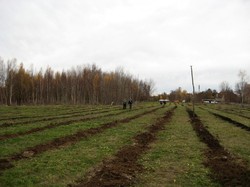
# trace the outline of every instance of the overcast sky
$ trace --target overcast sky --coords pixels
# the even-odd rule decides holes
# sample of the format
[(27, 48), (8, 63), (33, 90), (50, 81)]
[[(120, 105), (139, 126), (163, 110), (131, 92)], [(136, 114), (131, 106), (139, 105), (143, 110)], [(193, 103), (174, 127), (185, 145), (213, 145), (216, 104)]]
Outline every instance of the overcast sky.
[(23, 62), (27, 69), (32, 63), (38, 71), (41, 66), (44, 70), (48, 66), (55, 70), (67, 70), (74, 66), (94, 63), (104, 71), (113, 71), (118, 67), (123, 67), (125, 71), (140, 79), (147, 80), (152, 79), (155, 83), (156, 93), (169, 92), (179, 87), (191, 91), (190, 65), (193, 66), (196, 90), (200, 84), (201, 91), (208, 89), (219, 89), (219, 84), (223, 81), (229, 82), (231, 88), (235, 89), (235, 84), (239, 79), (237, 75), (240, 70), (244, 70), (250, 75), (250, 0), (0, 0), (0, 55), (5, 61), (17, 57), (18, 63)]

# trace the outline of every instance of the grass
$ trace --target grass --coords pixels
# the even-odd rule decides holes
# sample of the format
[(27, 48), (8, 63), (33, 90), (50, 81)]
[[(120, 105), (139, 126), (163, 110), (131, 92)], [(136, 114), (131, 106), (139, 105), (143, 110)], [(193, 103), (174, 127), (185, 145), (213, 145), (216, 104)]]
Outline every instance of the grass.
[[(39, 116), (57, 115), (63, 114), (71, 110), (74, 111), (78, 110), (79, 108), (82, 109), (78, 106), (62, 105), (52, 105), (54, 106), (46, 105), (40, 105), (38, 106), (1, 106), (1, 110), (0, 112), (1, 116), (0, 119), (16, 118), (23, 117)], [(86, 106), (83, 107), (91, 107), (86, 105)]]
[(62, 137), (68, 135), (73, 134), (80, 130), (85, 130), (85, 129), (97, 127), (105, 123), (132, 116), (143, 112), (144, 111), (151, 110), (149, 109), (139, 109), (141, 110), (136, 110), (132, 112), (128, 111), (119, 115), (116, 115), (117, 111), (114, 110), (113, 113), (114, 115), (110, 117), (101, 117), (97, 119), (84, 122), (73, 123), (73, 124), (65, 126), (60, 126), (56, 128), (50, 129), (25, 136), (9, 139), (2, 141), (0, 141), (0, 149), (1, 147), (0, 157), (5, 157), (11, 154), (17, 153), (23, 150), (27, 147), (31, 147), (40, 144), (48, 142), (56, 138)]
[(241, 157), (245, 159), (249, 162), (249, 167), (250, 165), (250, 136), (249, 132), (242, 129), (238, 127), (236, 127), (227, 122), (213, 116), (213, 115), (206, 111), (198, 108), (196, 112), (200, 118), (203, 122), (203, 123), (215, 137), (217, 137), (222, 145), (231, 152), (235, 155)]
[[(218, 105), (206, 105), (205, 104), (205, 108), (211, 110), (209, 111), (215, 112), (219, 114), (223, 115), (232, 119), (239, 122), (243, 123), (245, 125), (250, 127), (250, 119), (249, 121), (250, 115), (250, 110), (248, 110), (237, 105), (224, 105), (220, 104)], [(203, 108), (204, 106), (204, 105), (202, 106)]]
[[(1, 135), (16, 133), (23, 132), (36, 128), (44, 127), (45, 126), (62, 122), (79, 119), (80, 120), (84, 118), (95, 117), (100, 117), (105, 116), (105, 115), (114, 113), (115, 108), (109, 108), (111, 109), (106, 110), (108, 109), (101, 110), (103, 109), (98, 109), (94, 111), (90, 112), (92, 110), (89, 110), (81, 111), (81, 113), (76, 115), (76, 114), (73, 115), (67, 114), (67, 116), (57, 116), (54, 118), (49, 120), (39, 121), (34, 121), (30, 120), (28, 124), (24, 124), (20, 123), (19, 125), (15, 125), (7, 127), (1, 128), (0, 136)], [(106, 112), (104, 113), (101, 112)], [(45, 119), (47, 118), (42, 118)]]
[[(76, 180), (83, 179), (86, 174), (96, 168), (99, 168), (103, 160), (112, 158), (118, 150), (124, 146), (132, 144), (132, 137), (139, 133), (144, 132), (147, 127), (151, 125), (164, 115), (165, 111), (169, 110), (171, 105), (156, 111), (125, 123), (121, 123), (117, 126), (107, 129), (103, 132), (82, 140), (74, 144), (65, 145), (53, 150), (46, 151), (31, 158), (19, 160), (13, 163), (15, 167), (5, 170), (0, 176), (0, 186), (66, 186), (69, 184), (76, 184)], [(193, 129), (185, 107), (179, 105), (174, 114), (170, 122), (166, 123), (165, 129), (159, 132), (157, 136), (157, 140), (151, 144), (151, 148), (143, 155), (139, 161), (145, 168), (144, 172), (138, 174), (136, 187), (153, 186), (206, 186), (215, 187), (220, 185), (210, 179), (210, 170), (203, 165), (204, 158), (204, 152), (208, 147), (200, 141)], [(67, 120), (79, 118), (73, 115), (80, 111), (83, 115), (91, 110), (95, 111), (94, 114), (88, 115), (94, 117), (99, 116), (98, 118), (83, 122), (78, 122), (15, 138), (12, 138), (4, 141), (0, 141), (0, 159), (6, 158), (15, 153), (19, 153), (29, 147), (49, 142), (59, 137), (63, 137), (77, 132), (78, 131), (100, 126), (105, 123), (123, 119), (154, 109), (146, 107), (150, 106), (159, 107), (158, 103), (143, 103), (135, 106), (135, 110), (125, 110), (124, 113), (116, 114), (122, 111), (121, 107), (101, 106), (68, 106), (64, 105), (52, 106), (30, 106), (12, 107), (0, 106), (0, 124), (9, 120), (15, 122), (25, 121), (28, 119), (40, 119), (50, 116), (60, 117), (69, 115), (69, 119), (57, 119), (45, 122), (35, 122), (31, 124), (22, 124), (7, 128), (3, 134), (24, 131), (36, 127)], [(249, 132), (234, 126), (197, 107), (196, 112), (205, 126), (215, 137), (219, 139), (220, 143), (231, 153), (247, 161), (249, 167), (250, 159), (250, 136)], [(249, 122), (244, 117), (238, 116), (236, 112), (238, 108), (231, 105), (219, 108), (215, 106), (204, 106), (214, 112), (219, 113), (245, 124)], [(99, 114), (98, 111), (109, 110), (108, 113)], [(250, 111), (244, 109), (244, 115), (248, 115)], [(100, 117), (109, 113), (113, 116)], [(11, 119), (16, 117), (24, 117), (20, 119)], [(1, 127), (0, 131), (5, 129)]]
[(154, 187), (159, 186), (218, 186), (218, 184), (212, 182), (209, 177), (209, 170), (204, 167), (203, 163), (203, 152), (207, 146), (200, 142), (192, 128), (191, 124), (189, 123), (189, 119), (184, 107), (179, 106), (172, 120), (169, 124), (166, 124), (166, 129), (160, 133), (157, 141), (152, 145), (152, 149), (149, 153), (142, 157), (141, 162), (146, 169), (146, 173), (142, 173), (139, 180), (137, 187), (146, 186)]
[(28, 124), (36, 123), (38, 120), (43, 121), (50, 121), (62, 119), (66, 118), (70, 118), (80, 116), (83, 114), (93, 112), (91, 113), (98, 112), (104, 110), (111, 110), (115, 108), (116, 107), (98, 107), (94, 108), (89, 106), (76, 107), (75, 109), (71, 108), (66, 108), (62, 107), (62, 110), (58, 109), (57, 106), (51, 106), (51, 109), (47, 108), (43, 109), (39, 108), (33, 108), (33, 112), (36, 111), (36, 113), (28, 113), (30, 112), (25, 113), (25, 109), (24, 111), (21, 110), (23, 114), (22, 116), (16, 114), (8, 113), (7, 114), (11, 115), (8, 117), (4, 117), (0, 118), (0, 125), (3, 124), (12, 124), (12, 126), (16, 126), (17, 127), (23, 124), (27, 125)]
[(149, 114), (125, 124), (121, 124), (115, 128), (107, 129), (104, 133), (79, 142), (72, 146), (46, 152), (37, 157), (30, 159), (15, 163), (16, 167), (5, 172), (3, 176), (0, 177), (0, 180), (4, 186), (28, 186), (26, 185), (35, 186), (64, 186), (70, 183), (74, 183), (78, 179), (83, 177), (93, 166), (101, 163), (101, 161), (112, 156), (120, 147), (131, 143), (131, 137), (140, 132), (152, 123), (159, 117), (163, 115), (163, 112), (167, 109), (162, 109), (154, 114)]

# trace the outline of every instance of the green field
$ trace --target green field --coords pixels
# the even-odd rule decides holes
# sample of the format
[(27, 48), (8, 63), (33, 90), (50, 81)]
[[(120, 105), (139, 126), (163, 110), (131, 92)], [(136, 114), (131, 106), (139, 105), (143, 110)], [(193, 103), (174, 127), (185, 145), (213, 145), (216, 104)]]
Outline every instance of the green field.
[(132, 110), (123, 110), (121, 106), (91, 105), (78, 105), (26, 106), (14, 107), (0, 106), (0, 186), (109, 186), (156, 186), (248, 186), (250, 182), (250, 109), (232, 105), (199, 105), (195, 107), (196, 118), (191, 118), (190, 113), (191, 106), (167, 104), (164, 108), (157, 103), (149, 103), (135, 104)]

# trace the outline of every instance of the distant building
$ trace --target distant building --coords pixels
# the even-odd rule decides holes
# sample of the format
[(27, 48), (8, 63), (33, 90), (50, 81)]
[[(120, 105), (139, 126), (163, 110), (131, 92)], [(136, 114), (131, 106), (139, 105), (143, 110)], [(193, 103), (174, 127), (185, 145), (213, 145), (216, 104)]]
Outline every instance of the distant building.
[(224, 97), (220, 98), (210, 99), (202, 99), (202, 102), (205, 103), (215, 104), (224, 102)]
[(164, 104), (164, 105), (168, 102), (170, 101), (167, 99), (160, 99), (159, 101), (161, 105)]

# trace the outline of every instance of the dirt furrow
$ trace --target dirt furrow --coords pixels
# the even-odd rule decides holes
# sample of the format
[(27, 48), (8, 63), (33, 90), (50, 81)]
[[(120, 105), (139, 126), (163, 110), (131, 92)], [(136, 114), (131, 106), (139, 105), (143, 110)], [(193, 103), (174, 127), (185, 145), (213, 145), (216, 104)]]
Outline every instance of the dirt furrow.
[[(58, 116), (48, 117), (37, 119), (30, 120), (18, 122), (6, 122), (0, 125), (0, 128), (10, 127), (11, 126), (18, 125), (23, 124), (21, 125), (28, 124), (39, 122), (49, 121), (59, 119), (65, 119), (73, 117), (77, 117), (84, 116), (82, 115), (84, 111), (81, 112), (77, 111), (79, 112), (70, 113), (63, 115)], [(85, 115), (94, 114), (96, 112), (100, 113), (104, 113), (109, 111), (111, 110), (102, 110), (104, 111), (96, 110), (90, 110), (90, 112), (84, 114), (85, 117)]]
[(143, 171), (143, 166), (137, 162), (140, 157), (150, 148), (149, 144), (156, 140), (156, 136), (159, 131), (163, 130), (166, 124), (171, 118), (173, 114), (173, 109), (168, 111), (163, 118), (159, 119), (156, 123), (149, 127), (148, 131), (143, 133), (138, 134), (133, 137), (133, 144), (129, 146), (124, 147), (119, 150), (113, 159), (103, 161), (103, 163), (101, 167), (87, 174), (86, 179), (77, 181), (76, 185), (69, 184), (68, 186), (81, 187), (79, 186), (90, 187), (96, 186), (94, 187), (117, 186), (129, 186), (135, 183), (137, 174)]
[[(224, 112), (224, 113), (236, 115), (247, 119), (250, 119), (250, 117), (248, 116), (242, 115), (240, 110), (229, 110), (217, 109), (213, 109), (220, 112)], [(200, 107), (199, 107), (200, 108), (204, 110), (210, 111), (206, 108)]]
[(227, 113), (240, 116), (241, 117), (248, 119), (250, 119), (250, 117), (246, 116), (241, 114), (241, 111), (237, 110), (230, 109), (232, 110), (224, 109), (226, 110), (220, 109), (214, 109), (218, 111)]
[[(14, 138), (31, 134), (36, 132), (40, 132), (45, 130), (55, 128), (60, 126), (69, 125), (73, 123), (80, 122), (85, 122), (90, 120), (97, 119), (101, 117), (106, 117), (114, 115), (118, 115), (127, 112), (123, 110), (123, 111), (113, 114), (109, 114), (100, 116), (92, 117), (83, 117), (92, 114), (97, 114), (95, 113), (87, 113), (81, 116), (84, 118), (81, 118), (65, 121), (58, 123), (51, 123), (48, 125), (41, 127), (33, 128), (30, 130), (23, 132), (21, 132), (9, 134), (0, 135), (0, 141), (1, 141), (9, 139)], [(105, 111), (102, 111), (98, 112), (98, 114), (105, 113), (109, 112), (109, 110)], [(138, 110), (140, 109), (138, 107), (138, 109), (134, 109), (133, 111)], [(150, 106), (149, 108), (151, 108)]]
[[(45, 130), (55, 128), (60, 126), (69, 125), (73, 123), (80, 122), (84, 122), (90, 120), (97, 119), (101, 117), (107, 117), (115, 114), (112, 114), (109, 114), (100, 116), (92, 117), (86, 117), (78, 119), (68, 120), (70, 121), (65, 121), (58, 123), (52, 123), (48, 125), (41, 127), (34, 128), (30, 130), (24, 132), (20, 132), (11, 134), (8, 134), (0, 135), (0, 141), (8, 139), (14, 138), (31, 134), (36, 132), (40, 132)], [(125, 112), (123, 111), (118, 113), (116, 113), (115, 115), (118, 115)], [(98, 114), (109, 112), (107, 111), (105, 112), (99, 112)], [(88, 114), (84, 115), (81, 116), (83, 116), (90, 115)]]
[(208, 148), (205, 153), (206, 159), (204, 163), (205, 166), (210, 168), (212, 172), (212, 178), (217, 181), (223, 186), (249, 186), (250, 182), (250, 170), (248, 170), (246, 162), (239, 158), (237, 158), (228, 152), (210, 132), (206, 129), (197, 115), (196, 114), (194, 118), (192, 111), (188, 109), (187, 111), (191, 120), (192, 126), (200, 140), (206, 144), (207, 144)]
[(126, 123), (132, 120), (140, 117), (147, 114), (155, 112), (155, 111), (160, 109), (162, 107), (158, 107), (148, 111), (135, 115), (131, 117), (119, 120), (114, 121), (109, 123), (106, 123), (100, 126), (101, 127), (92, 128), (85, 130), (80, 130), (74, 134), (58, 138), (46, 143), (37, 145), (33, 147), (28, 148), (20, 153), (13, 155), (8, 158), (4, 159), (0, 159), (0, 174), (5, 170), (14, 166), (11, 162), (29, 158), (33, 157), (39, 154), (49, 150), (57, 149), (64, 146), (68, 146), (74, 144), (83, 139), (88, 138), (94, 135), (101, 133), (105, 130), (116, 126), (120, 123)]
[(247, 131), (250, 131), (250, 127), (247, 126), (228, 117), (221, 115), (210, 111), (208, 112), (219, 118), (230, 123), (231, 124), (237, 127), (239, 127)]
[[(43, 120), (44, 116), (40, 115), (33, 115), (31, 116), (19, 116), (11, 117), (1, 118), (0, 121), (4, 121), (9, 120), (9, 121), (16, 120), (24, 119), (28, 119), (32, 118), (34, 121), (34, 118), (40, 118), (40, 119), (42, 118)], [(58, 116), (73, 115), (78, 113), (79, 114), (89, 109), (85, 109), (81, 111), (77, 111), (69, 112), (68, 110), (68, 113), (64, 113), (57, 115), (53, 114), (51, 115), (47, 115), (52, 118)], [(15, 125), (16, 123), (19, 124), (19, 122), (6, 122), (2, 124), (0, 124), (0, 127), (8, 126), (8, 124), (13, 125), (11, 124)], [(45, 118), (46, 119), (49, 117)], [(26, 120), (29, 121), (31, 120)], [(24, 122), (26, 122), (25, 120)]]

